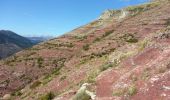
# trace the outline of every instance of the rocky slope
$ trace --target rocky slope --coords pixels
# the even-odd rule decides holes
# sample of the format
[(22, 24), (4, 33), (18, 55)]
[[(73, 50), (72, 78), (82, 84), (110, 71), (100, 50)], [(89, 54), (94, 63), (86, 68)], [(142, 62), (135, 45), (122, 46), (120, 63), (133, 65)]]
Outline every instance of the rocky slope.
[(52, 100), (50, 99), (59, 100), (81, 100), (85, 94), (77, 90), (84, 88), (80, 86), (85, 83), (91, 84), (86, 89), (96, 95), (94, 99), (99, 100), (170, 100), (170, 31), (170, 2), (167, 0), (163, 0), (137, 6), (125, 8), (121, 10), (113, 11), (115, 10), (105, 11), (99, 19), (84, 26), (78, 28), (62, 36), (37, 45), (27, 50), (19, 52), (14, 56), (0, 62), (0, 92), (3, 99), (22, 100)]
[(32, 46), (34, 44), (28, 39), (18, 35), (15, 33), (11, 31), (4, 30), (0, 30), (0, 59), (5, 58), (12, 55), (13, 54), (21, 50)]

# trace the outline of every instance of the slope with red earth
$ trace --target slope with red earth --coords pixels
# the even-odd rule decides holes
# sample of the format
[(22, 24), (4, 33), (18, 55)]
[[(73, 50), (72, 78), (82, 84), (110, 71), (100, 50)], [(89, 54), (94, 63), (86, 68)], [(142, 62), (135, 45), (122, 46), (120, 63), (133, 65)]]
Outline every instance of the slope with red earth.
[(169, 48), (170, 40), (170, 10), (169, 12), (170, 5), (170, 1), (166, 0), (162, 2), (154, 2), (138, 6), (127, 8), (124, 9), (129, 12), (124, 18), (119, 18), (122, 12), (117, 13), (117, 17), (113, 16), (108, 19), (99, 19), (91, 23), (76, 29), (62, 36), (37, 45), (27, 50), (22, 51), (11, 57), (0, 62), (0, 85), (0, 95), (11, 94), (11, 98), (15, 100), (37, 100), (50, 93), (54, 95), (57, 100), (67, 100), (72, 98), (83, 83), (91, 83), (89, 90), (94, 92), (96, 95), (96, 100), (124, 100), (128, 99), (137, 100), (166, 100), (170, 99), (170, 74), (169, 70), (170, 62), (170, 46)]

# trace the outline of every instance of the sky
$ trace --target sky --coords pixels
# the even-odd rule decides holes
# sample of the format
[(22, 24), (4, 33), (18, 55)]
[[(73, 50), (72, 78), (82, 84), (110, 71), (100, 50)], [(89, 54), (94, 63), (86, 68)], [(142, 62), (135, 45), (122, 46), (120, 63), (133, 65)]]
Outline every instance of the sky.
[(10, 30), (15, 32), (23, 36), (58, 36), (70, 31), (78, 27), (86, 24), (98, 18), (101, 14), (103, 12), (108, 9), (120, 9), (129, 6), (140, 4), (148, 1), (146, 0), (0, 0), (0, 30)]

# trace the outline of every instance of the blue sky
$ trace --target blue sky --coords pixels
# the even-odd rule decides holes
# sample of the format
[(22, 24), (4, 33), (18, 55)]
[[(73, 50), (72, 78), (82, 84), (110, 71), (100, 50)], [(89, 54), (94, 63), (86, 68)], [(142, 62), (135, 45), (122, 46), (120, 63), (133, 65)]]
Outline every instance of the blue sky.
[(56, 36), (61, 35), (75, 28), (97, 19), (100, 15), (101, 13), (107, 9), (119, 9), (130, 5), (134, 5), (143, 3), (147, 1), (148, 0), (0, 0), (0, 30), (2, 29), (7, 30), (11, 30), (21, 35), (26, 36)]

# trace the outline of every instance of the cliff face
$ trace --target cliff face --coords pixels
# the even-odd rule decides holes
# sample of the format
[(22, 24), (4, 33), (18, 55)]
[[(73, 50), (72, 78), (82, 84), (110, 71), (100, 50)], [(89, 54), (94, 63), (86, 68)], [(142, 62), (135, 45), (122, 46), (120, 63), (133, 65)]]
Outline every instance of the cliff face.
[[(170, 57), (170, 9), (170, 2), (166, 0), (163, 2), (155, 2), (132, 7), (125, 8), (121, 10), (115, 11), (110, 10), (105, 12), (99, 19), (84, 26), (78, 28), (62, 36), (37, 45), (27, 50), (18, 53), (14, 56), (0, 62), (0, 90), (1, 96), (8, 97), (11, 92), (10, 98), (18, 100), (33, 100), (47, 98), (54, 98), (57, 100), (68, 100), (72, 98), (78, 98), (80, 94), (76, 94), (83, 83), (89, 83), (88, 90), (92, 92), (96, 95), (95, 100), (124, 100), (128, 99), (133, 100), (166, 100), (170, 99)], [(81, 95), (81, 97), (85, 95)]]

